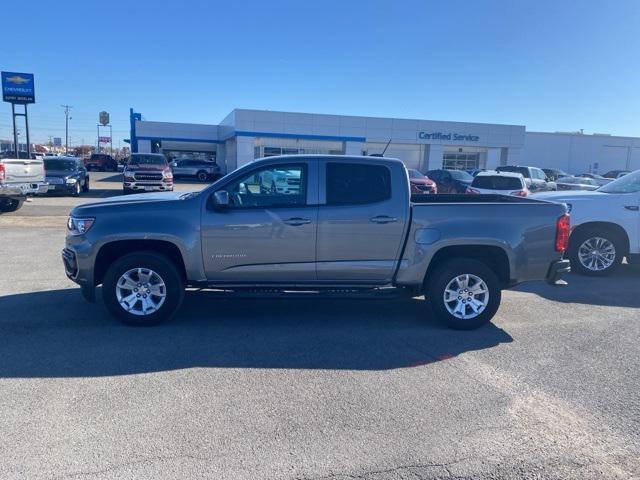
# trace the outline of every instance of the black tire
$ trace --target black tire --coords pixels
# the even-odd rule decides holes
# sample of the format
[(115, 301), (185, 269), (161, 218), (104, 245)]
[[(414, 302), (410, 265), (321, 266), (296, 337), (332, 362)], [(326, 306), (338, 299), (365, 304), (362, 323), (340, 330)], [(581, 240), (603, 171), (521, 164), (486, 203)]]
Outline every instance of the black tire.
[[(610, 274), (618, 268), (626, 254), (625, 249), (625, 243), (619, 233), (608, 229), (587, 228), (578, 230), (571, 235), (567, 255), (570, 261), (572, 271), (587, 276), (606, 276)], [(613, 245), (615, 251), (615, 255), (612, 263), (607, 267), (598, 270), (589, 268), (580, 261), (579, 254), (579, 249), (583, 244), (591, 239), (597, 238), (605, 239)]]
[[(103, 280), (102, 296), (106, 307), (113, 316), (124, 323), (135, 326), (149, 326), (156, 325), (169, 319), (174, 315), (180, 306), (184, 297), (184, 282), (175, 264), (166, 256), (150, 251), (141, 251), (128, 254), (113, 262), (107, 271)], [(153, 313), (145, 315), (136, 315), (129, 312), (119, 303), (116, 291), (117, 283), (121, 276), (128, 271), (136, 268), (149, 269), (157, 273), (166, 286), (166, 297), (158, 310)]]
[(71, 195), (74, 197), (79, 197), (82, 191), (82, 187), (79, 180), (75, 184), (73, 191)]
[[(459, 258), (442, 263), (427, 279), (425, 289), (426, 296), (432, 311), (438, 320), (450, 328), (460, 330), (469, 330), (478, 328), (490, 321), (498, 310), (501, 300), (501, 285), (495, 273), (485, 264), (477, 260), (469, 258)], [(448, 311), (444, 296), (446, 288), (455, 278), (466, 274), (470, 274), (482, 280), (487, 287), (488, 297), (483, 310), (475, 317), (462, 319)], [(472, 293), (462, 290), (465, 302), (464, 310), (465, 314), (473, 315), (471, 303), (466, 304), (466, 297)], [(457, 298), (448, 303), (450, 308), (454, 308)], [(476, 298), (478, 300), (483, 300), (487, 298), (483, 295)], [(475, 284), (470, 281), (468, 286), (473, 288)], [(472, 308), (476, 308), (475, 301)]]
[(8, 199), (0, 199), (0, 213), (9, 213), (14, 212), (21, 208), (24, 202), (24, 200), (10, 198)]
[(197, 179), (201, 182), (204, 182), (208, 180), (209, 179), (209, 175), (204, 171), (198, 171), (196, 175)]
[(83, 186), (83, 192), (89, 192), (90, 189), (89, 178), (86, 178), (84, 183)]

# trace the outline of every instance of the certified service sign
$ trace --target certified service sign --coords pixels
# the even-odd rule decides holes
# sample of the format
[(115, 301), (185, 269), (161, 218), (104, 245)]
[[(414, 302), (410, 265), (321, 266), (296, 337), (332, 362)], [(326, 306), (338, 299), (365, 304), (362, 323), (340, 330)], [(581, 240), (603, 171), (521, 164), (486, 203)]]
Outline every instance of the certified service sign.
[(22, 104), (35, 103), (34, 75), (29, 73), (1, 72), (2, 91), (3, 95), (3, 101), (13, 103)]

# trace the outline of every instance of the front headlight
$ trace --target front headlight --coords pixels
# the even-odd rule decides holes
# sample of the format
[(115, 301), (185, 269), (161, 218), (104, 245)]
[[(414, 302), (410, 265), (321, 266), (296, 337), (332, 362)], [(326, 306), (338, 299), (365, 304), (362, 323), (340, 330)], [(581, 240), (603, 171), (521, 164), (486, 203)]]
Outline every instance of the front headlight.
[(69, 184), (75, 184), (77, 181), (77, 179), (73, 178), (68, 178), (67, 180), (66, 178), (66, 183)]
[(72, 235), (81, 235), (86, 233), (92, 226), (95, 220), (94, 218), (79, 218), (70, 216), (67, 223), (67, 227), (69, 231)]

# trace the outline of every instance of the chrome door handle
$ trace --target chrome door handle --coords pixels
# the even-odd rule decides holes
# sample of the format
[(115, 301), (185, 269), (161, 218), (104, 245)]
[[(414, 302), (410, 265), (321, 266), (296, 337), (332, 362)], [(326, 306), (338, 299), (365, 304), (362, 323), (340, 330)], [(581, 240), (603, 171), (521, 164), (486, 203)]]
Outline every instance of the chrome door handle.
[(630, 205), (628, 206), (624, 206), (625, 209), (632, 211), (640, 211), (640, 206)]
[(378, 216), (370, 218), (370, 221), (374, 223), (383, 224), (395, 222), (397, 222), (397, 218), (383, 215), (379, 216)]
[(284, 221), (287, 225), (294, 226), (299, 226), (311, 223), (311, 220), (306, 218), (297, 217), (293, 217), (285, 220)]

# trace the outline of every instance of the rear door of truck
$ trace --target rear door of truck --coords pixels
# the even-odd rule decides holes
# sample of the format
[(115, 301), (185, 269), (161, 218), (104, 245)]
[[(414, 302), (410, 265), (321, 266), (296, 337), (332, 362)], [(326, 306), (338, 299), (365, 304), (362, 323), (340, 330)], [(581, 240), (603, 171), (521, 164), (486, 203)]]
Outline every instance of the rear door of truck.
[(327, 159), (321, 161), (319, 167), (319, 179), (320, 203), (318, 217), (317, 248), (317, 277), (320, 282), (383, 284), (392, 280), (404, 239), (409, 213), (408, 181), (403, 166), (398, 162), (370, 161), (366, 159)]
[(43, 161), (38, 159), (5, 159), (0, 160), (0, 164), (4, 165), (5, 175), (4, 183), (9, 184), (13, 183), (28, 184), (35, 184), (39, 182), (44, 182), (44, 170)]

